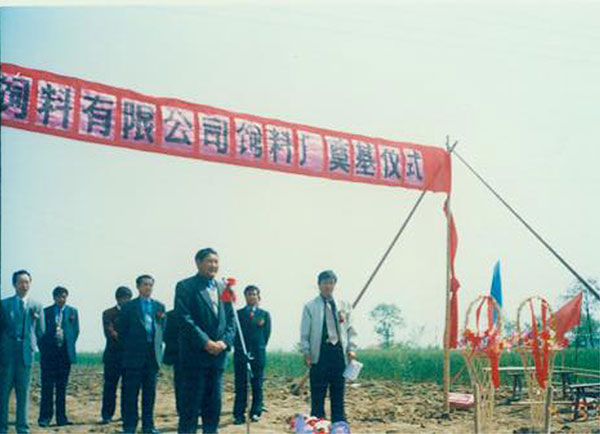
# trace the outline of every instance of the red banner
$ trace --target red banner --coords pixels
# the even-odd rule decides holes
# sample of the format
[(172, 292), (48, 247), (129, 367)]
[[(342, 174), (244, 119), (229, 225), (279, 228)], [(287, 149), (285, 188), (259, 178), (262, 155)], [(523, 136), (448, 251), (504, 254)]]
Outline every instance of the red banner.
[(1, 119), (2, 125), (84, 141), (185, 157), (333, 179), (393, 186), (439, 192), (449, 192), (451, 188), (450, 154), (439, 148), (356, 135), (240, 113), (174, 99), (147, 96), (132, 91), (2, 62), (0, 89)]

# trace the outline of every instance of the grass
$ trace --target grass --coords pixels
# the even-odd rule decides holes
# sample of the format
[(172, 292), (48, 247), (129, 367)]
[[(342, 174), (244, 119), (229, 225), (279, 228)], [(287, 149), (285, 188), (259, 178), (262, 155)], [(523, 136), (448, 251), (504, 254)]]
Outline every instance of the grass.
[[(358, 358), (364, 365), (360, 378), (366, 380), (388, 380), (417, 383), (422, 382), (433, 382), (442, 383), (443, 373), (442, 374), (443, 352), (440, 348), (417, 348), (395, 347), (388, 349), (373, 349), (358, 351)], [(293, 379), (300, 377), (306, 372), (302, 357), (297, 353), (278, 351), (268, 352), (267, 363), (267, 375)], [(559, 353), (555, 359), (555, 367), (575, 367), (592, 370), (600, 371), (600, 351), (595, 348), (581, 348), (576, 352), (574, 348), (569, 348)], [(457, 383), (469, 384), (464, 358), (459, 351), (451, 351), (451, 374), (453, 378), (459, 372)], [(91, 366), (102, 364), (101, 353), (79, 353), (78, 358), (78, 365)], [(500, 363), (501, 366), (521, 366), (521, 362), (518, 352), (503, 352)], [(229, 357), (227, 371), (232, 372), (232, 358)]]

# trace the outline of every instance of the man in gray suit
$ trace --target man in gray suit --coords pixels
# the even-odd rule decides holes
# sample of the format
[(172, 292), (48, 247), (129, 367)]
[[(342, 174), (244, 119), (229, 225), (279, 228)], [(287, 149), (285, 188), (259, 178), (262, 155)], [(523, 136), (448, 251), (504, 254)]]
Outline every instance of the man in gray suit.
[(32, 364), (37, 341), (41, 338), (44, 332), (44, 316), (41, 304), (32, 300), (28, 296), (31, 283), (31, 274), (25, 270), (20, 270), (13, 273), (12, 282), (17, 294), (2, 301), (0, 344), (0, 434), (6, 434), (8, 429), (8, 408), (10, 393), (15, 387), (17, 410), (17, 433), (29, 433), (28, 412), (29, 396)]
[(141, 388), (142, 394), (142, 433), (147, 434), (155, 434), (159, 432), (154, 425), (154, 408), (158, 370), (162, 361), (163, 334), (166, 323), (165, 305), (160, 302), (151, 298), (154, 284), (154, 277), (147, 275), (141, 275), (135, 281), (140, 296), (122, 305), (117, 324), (117, 330), (123, 351), (122, 365), (123, 369), (122, 392), (122, 408), (123, 430), (126, 434), (135, 433), (138, 422), (138, 397)]
[(346, 366), (355, 356), (356, 345), (354, 341), (356, 334), (351, 321), (351, 304), (337, 299), (332, 295), (338, 278), (333, 271), (327, 270), (318, 274), (318, 283), (320, 294), (304, 306), (301, 325), (301, 348), (305, 358), (305, 363), (310, 369), (311, 407), (311, 415), (320, 418), (325, 418), (324, 402), (328, 387), (330, 392), (331, 410), (331, 422), (346, 422), (344, 407), (344, 391), (345, 381), (343, 375)]
[(40, 411), (38, 421), (39, 427), (48, 427), (53, 415), (54, 400), (56, 404), (56, 420), (57, 426), (64, 426), (72, 424), (66, 416), (66, 392), (71, 366), (76, 360), (76, 352), (75, 347), (79, 334), (80, 329), (77, 309), (67, 305), (68, 289), (58, 285), (53, 291), (54, 304), (44, 309), (45, 327), (45, 332), (39, 343), (41, 374), (41, 392)]

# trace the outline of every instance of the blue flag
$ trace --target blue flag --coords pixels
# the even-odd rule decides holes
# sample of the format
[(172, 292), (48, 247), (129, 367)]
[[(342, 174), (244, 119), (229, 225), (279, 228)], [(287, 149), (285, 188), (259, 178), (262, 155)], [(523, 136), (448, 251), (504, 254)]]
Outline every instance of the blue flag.
[[(500, 260), (498, 260), (494, 267), (492, 280), (490, 294), (496, 301), (501, 308), (502, 306), (502, 290), (500, 270)], [(496, 320), (498, 312), (494, 311), (494, 321)]]

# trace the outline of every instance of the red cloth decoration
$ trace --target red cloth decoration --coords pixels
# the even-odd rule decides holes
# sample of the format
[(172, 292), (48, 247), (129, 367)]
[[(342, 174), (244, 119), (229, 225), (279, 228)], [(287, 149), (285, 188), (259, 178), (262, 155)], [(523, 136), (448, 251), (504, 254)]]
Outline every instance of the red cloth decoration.
[(449, 211), (448, 206), (448, 197), (444, 204), (444, 211), (450, 222), (450, 273), (450, 289), (451, 293), (450, 308), (450, 327), (449, 348), (456, 348), (458, 341), (458, 301), (457, 292), (461, 285), (455, 275), (454, 262), (456, 254), (458, 242), (457, 232), (453, 216)]
[(234, 304), (236, 301), (236, 297), (235, 293), (232, 288), (232, 286), (236, 284), (236, 279), (234, 278), (227, 278), (226, 281), (226, 287), (222, 293), (221, 298), (221, 300), (225, 303), (230, 303)]
[[(488, 358), (490, 362), (491, 379), (493, 384), (496, 389), (500, 386), (499, 365), (499, 360), (502, 347), (502, 343), (499, 338), (500, 330), (493, 327), (499, 323), (493, 321), (493, 315), (494, 307), (492, 299), (489, 295), (483, 298), (476, 311), (476, 334), (469, 330), (465, 330), (464, 335), (466, 339), (471, 345), (472, 349), (469, 357), (472, 358), (476, 351), (482, 351)], [(488, 325), (486, 331), (481, 333), (479, 327), (479, 320), (484, 302), (487, 306), (487, 313)]]
[(582, 291), (563, 306), (555, 313), (554, 322), (557, 340), (562, 341), (564, 338), (564, 334), (578, 325), (579, 325), (581, 317), (581, 308), (583, 293)]
[[(531, 337), (532, 347), (532, 351), (536, 372), (536, 376), (538, 383), (543, 390), (544, 387), (545, 389), (549, 365), (549, 340), (550, 336), (548, 328), (549, 323), (547, 319), (548, 312), (547, 310), (546, 303), (542, 302), (541, 313), (541, 325), (542, 329), (541, 333), (538, 333), (537, 321), (532, 301), (529, 299), (529, 303), (531, 314), (532, 332)], [(542, 339), (542, 347), (540, 352), (540, 343), (538, 339)]]

